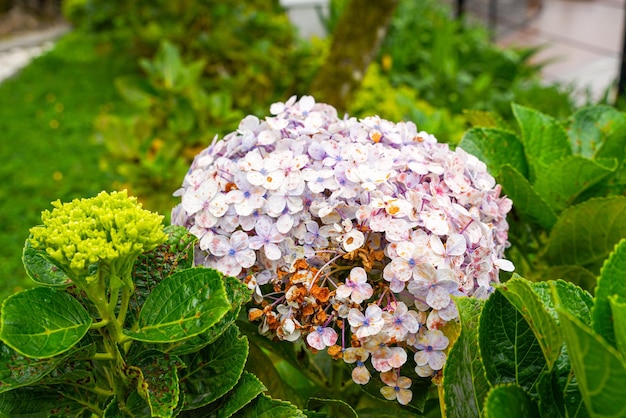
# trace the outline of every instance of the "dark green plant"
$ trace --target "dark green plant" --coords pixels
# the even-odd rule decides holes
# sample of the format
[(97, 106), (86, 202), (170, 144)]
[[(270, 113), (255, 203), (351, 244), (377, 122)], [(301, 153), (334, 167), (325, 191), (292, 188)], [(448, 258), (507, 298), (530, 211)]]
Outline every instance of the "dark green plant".
[(198, 148), (211, 141), (213, 137), (235, 128), (242, 116), (241, 112), (234, 110), (231, 98), (225, 91), (209, 92), (203, 87), (202, 74), (205, 62), (201, 60), (187, 63), (181, 58), (179, 48), (165, 40), (153, 59), (139, 61), (146, 77), (129, 76), (116, 78), (115, 84), (121, 96), (136, 109), (136, 113), (124, 117), (103, 112), (96, 121), (97, 136), (105, 145), (107, 153), (101, 161), (102, 168), (108, 171), (115, 171), (132, 191), (141, 198), (149, 208), (167, 213), (174, 204), (171, 194), (178, 186)]
[(513, 245), (508, 254), (514, 259), (518, 273), (532, 279), (545, 277), (568, 279), (591, 291), (602, 263), (618, 241), (626, 236), (626, 224), (622, 215), (626, 207), (626, 198), (621, 195), (626, 187), (624, 167), (626, 140), (626, 114), (606, 106), (594, 106), (581, 109), (562, 122), (530, 108), (513, 105), (513, 111), (519, 127), (519, 133), (500, 127), (477, 127), (466, 132), (459, 146), (484, 161), (505, 192), (514, 201), (514, 216), (508, 218), (511, 227), (509, 238)]
[[(469, 21), (454, 19), (448, 4), (431, 0), (418, 2), (406, 0), (401, 2), (380, 52), (383, 67), (394, 85), (407, 85), (416, 90), (419, 97), (435, 106), (449, 109), (457, 114), (467, 109), (494, 110), (508, 118), (510, 114), (509, 103), (515, 101), (521, 104), (532, 104), (542, 111), (561, 117), (571, 113), (573, 105), (568, 92), (561, 92), (553, 86), (544, 87), (540, 83), (540, 66), (532, 62), (538, 49), (522, 49), (500, 48), (492, 42), (486, 29)], [(551, 99), (545, 102), (537, 98), (545, 96)]]
[(32, 228), (24, 250), (24, 265), (30, 277), (41, 286), (14, 294), (3, 302), (0, 338), (0, 416), (92, 416), (117, 417), (146, 416), (229, 416), (236, 413), (246, 417), (253, 413), (286, 413), (290, 416), (303, 416), (294, 406), (260, 395), (266, 388), (257, 378), (243, 370), (248, 355), (248, 343), (234, 324), (241, 306), (250, 296), (250, 291), (236, 279), (223, 276), (215, 270), (192, 267), (194, 238), (182, 227), (162, 227), (162, 217), (145, 210), (124, 192), (108, 194), (103, 192), (96, 197), (63, 204), (54, 202), (55, 209), (42, 213), (43, 225)]
[(594, 298), (581, 288), (562, 280), (551, 280), (535, 283), (516, 277), (499, 286), (488, 300), (456, 299), (462, 326), (461, 334), (451, 349), (444, 371), (443, 386), (447, 418), (464, 417), (623, 417), (626, 413), (626, 400), (623, 395), (623, 388), (626, 381), (626, 288), (623, 283), (626, 270), (626, 240), (621, 240), (604, 264), (600, 274)]

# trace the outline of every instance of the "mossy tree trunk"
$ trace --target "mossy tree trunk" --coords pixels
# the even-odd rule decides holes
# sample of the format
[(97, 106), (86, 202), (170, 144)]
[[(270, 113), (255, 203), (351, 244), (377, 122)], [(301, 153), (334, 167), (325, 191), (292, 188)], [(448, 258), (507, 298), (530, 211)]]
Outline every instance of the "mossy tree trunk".
[(354, 93), (360, 85), (369, 64), (375, 57), (385, 36), (392, 17), (399, 0), (350, 0), (347, 5), (337, 25), (329, 55), (326, 62), (316, 76), (311, 85), (311, 94), (315, 97), (316, 101), (328, 103), (336, 107), (340, 113), (345, 112)]

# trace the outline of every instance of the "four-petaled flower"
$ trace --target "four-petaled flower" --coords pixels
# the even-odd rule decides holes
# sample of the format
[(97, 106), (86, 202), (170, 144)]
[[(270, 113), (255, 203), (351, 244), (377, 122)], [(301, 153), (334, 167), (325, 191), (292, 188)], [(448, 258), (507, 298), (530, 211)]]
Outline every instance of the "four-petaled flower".
[(348, 315), (348, 321), (351, 326), (354, 333), (356, 334), (358, 338), (362, 338), (378, 334), (382, 329), (384, 325), (384, 321), (382, 318), (382, 311), (380, 307), (376, 305), (369, 305), (363, 314), (359, 309), (351, 308)]
[(362, 267), (356, 267), (351, 270), (350, 275), (345, 284), (338, 287), (336, 291), (336, 295), (342, 298), (346, 298), (350, 297), (352, 301), (359, 304), (368, 299), (373, 295), (373, 290), (371, 286), (367, 281), (367, 275), (365, 271)]
[(415, 354), (414, 358), (416, 365), (421, 367), (427, 365), (433, 370), (441, 370), (446, 362), (446, 356), (443, 350), (447, 348), (449, 341), (442, 331), (438, 330), (428, 330), (420, 337), (414, 347), (418, 350)]
[(382, 387), (380, 390), (381, 394), (388, 400), (396, 400), (403, 405), (407, 405), (412, 399), (412, 391), (407, 388), (411, 387), (412, 381), (407, 377), (403, 376), (399, 376), (395, 370), (385, 372), (381, 373), (381, 379), (387, 386)]

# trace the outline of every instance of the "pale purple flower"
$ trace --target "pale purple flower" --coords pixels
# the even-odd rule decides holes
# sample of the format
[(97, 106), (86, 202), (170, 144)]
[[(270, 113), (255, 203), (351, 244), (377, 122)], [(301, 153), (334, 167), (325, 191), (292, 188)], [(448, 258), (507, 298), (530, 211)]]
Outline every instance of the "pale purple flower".
[(248, 235), (241, 231), (236, 231), (228, 238), (221, 235), (214, 235), (211, 240), (207, 245), (208, 251), (213, 255), (220, 258), (214, 261), (215, 268), (226, 275), (236, 276), (241, 272), (242, 268), (248, 268), (255, 264), (256, 258), (254, 251), (248, 247)]
[(423, 263), (418, 265), (416, 274), (413, 280), (407, 286), (408, 290), (417, 298), (425, 302), (434, 309), (442, 309), (447, 307), (451, 301), (450, 294), (458, 289), (458, 283), (455, 278), (454, 272), (449, 269), (435, 269), (431, 264)]
[(337, 340), (338, 336), (335, 330), (329, 327), (317, 326), (314, 331), (307, 335), (307, 343), (312, 347), (318, 350), (322, 350), (335, 344)]
[(359, 304), (368, 299), (372, 296), (373, 290), (371, 286), (367, 281), (367, 275), (364, 269), (360, 267), (356, 267), (351, 270), (350, 275), (345, 284), (339, 286), (336, 290), (336, 295), (341, 298), (349, 298), (354, 302)]
[(357, 337), (362, 338), (374, 335), (380, 332), (384, 325), (384, 321), (382, 318), (382, 311), (380, 307), (376, 305), (369, 305), (364, 313), (355, 308), (351, 308), (348, 315), (348, 321)]
[(417, 366), (424, 366), (428, 365), (432, 370), (441, 370), (446, 362), (446, 354), (442, 351), (447, 348), (449, 341), (442, 331), (438, 330), (428, 330), (420, 337), (414, 347), (418, 350), (414, 355), (414, 359)]
[(271, 218), (264, 216), (257, 220), (255, 227), (256, 236), (249, 237), (249, 247), (256, 250), (263, 248), (266, 257), (270, 260), (277, 260), (281, 257), (282, 253), (279, 246), (277, 244), (281, 242), (285, 239), (285, 236), (278, 231), (276, 224), (271, 221)]

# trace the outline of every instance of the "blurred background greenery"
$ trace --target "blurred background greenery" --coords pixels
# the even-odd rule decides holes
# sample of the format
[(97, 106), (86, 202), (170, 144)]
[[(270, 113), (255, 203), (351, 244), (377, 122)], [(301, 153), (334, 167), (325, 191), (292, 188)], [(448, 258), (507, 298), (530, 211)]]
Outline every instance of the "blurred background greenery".
[[(39, 223), (41, 210), (50, 208), (50, 201), (92, 196), (103, 190), (129, 189), (147, 208), (167, 215), (177, 201), (171, 194), (179, 187), (192, 158), (216, 136), (233, 131), (245, 114), (266, 115), (271, 103), (296, 95), (311, 94), (311, 86), (321, 69), (334, 63), (327, 61), (334, 35), (347, 20), (341, 18), (349, 0), (331, 0), (330, 13), (324, 20), (326, 38), (301, 39), (277, 0), (66, 0), (61, 3), (64, 17), (74, 28), (56, 43), (54, 48), (12, 78), (0, 84), (0, 148), (2, 155), (0, 195), (0, 278), (0, 298), (29, 285), (19, 258), (30, 227)], [(570, 115), (575, 108), (570, 91), (560, 86), (541, 84), (539, 65), (533, 61), (537, 49), (504, 49), (493, 44), (485, 27), (454, 18), (449, 6), (436, 0), (399, 0), (384, 38), (344, 111), (356, 116), (377, 115), (394, 121), (410, 120), (454, 147), (466, 129), (487, 113), (504, 125), (512, 120), (510, 102), (527, 105), (559, 119)]]

